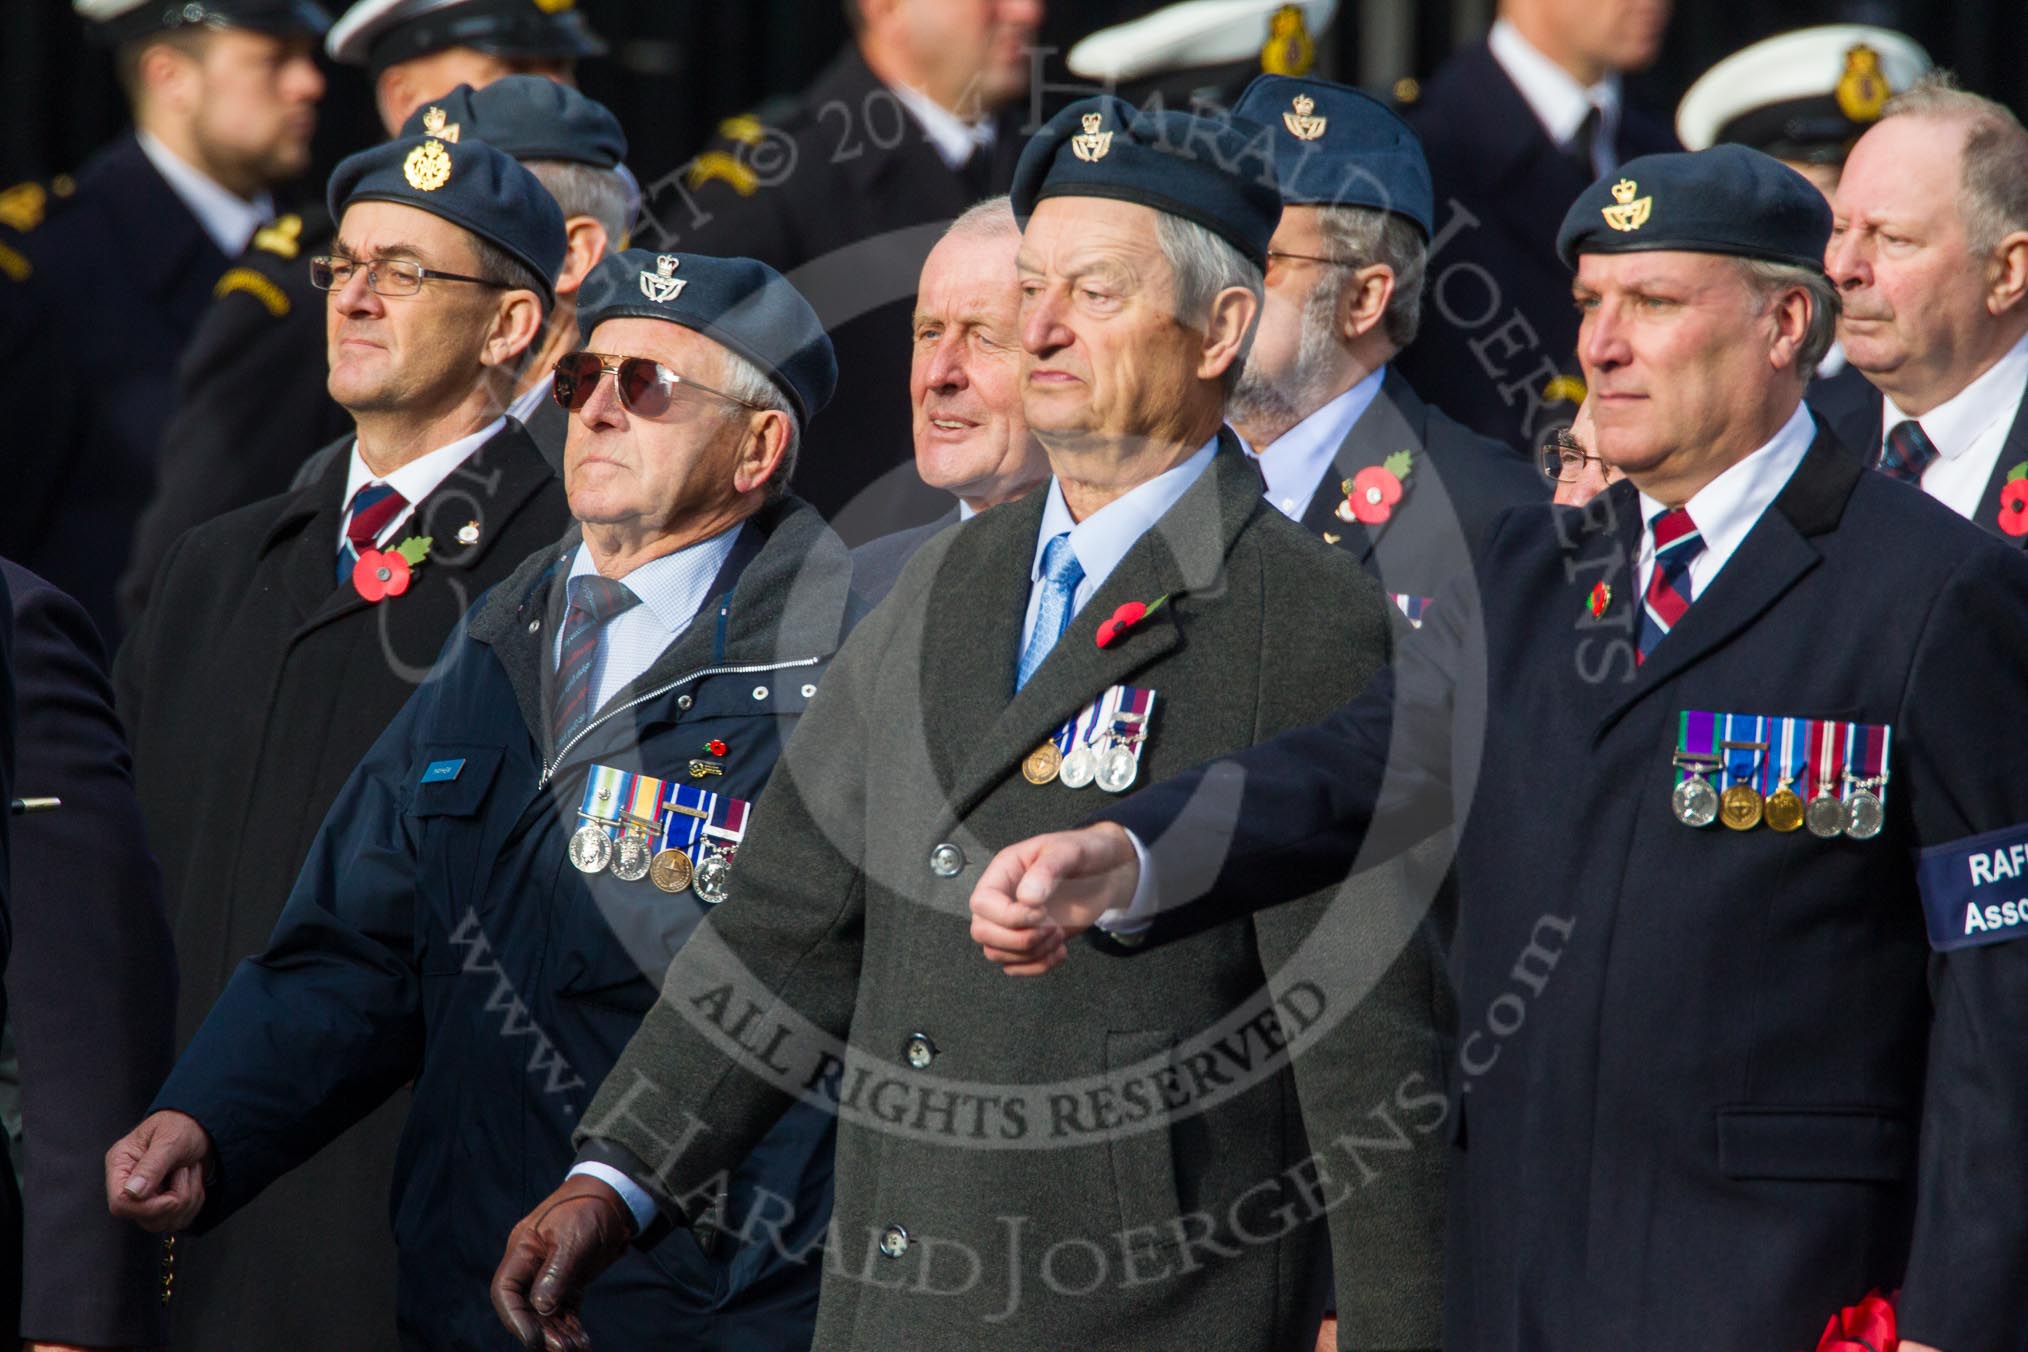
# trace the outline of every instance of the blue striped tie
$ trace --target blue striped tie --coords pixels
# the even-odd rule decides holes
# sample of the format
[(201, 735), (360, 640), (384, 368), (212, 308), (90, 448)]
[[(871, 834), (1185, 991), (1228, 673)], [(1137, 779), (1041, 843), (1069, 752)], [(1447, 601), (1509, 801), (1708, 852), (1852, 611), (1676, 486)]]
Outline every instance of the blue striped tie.
[(369, 483), (358, 490), (351, 503), (344, 530), (345, 540), (338, 550), (336, 562), (337, 580), (342, 584), (350, 578), (361, 554), (372, 547), (380, 532), (408, 504), (389, 483)]
[(589, 722), (594, 710), (591, 695), (603, 626), (638, 603), (640, 598), (621, 582), (589, 573), (569, 579), (570, 601), (563, 628), (554, 713), (555, 746), (562, 747)]
[(1015, 689), (1019, 692), (1055, 645), (1073, 618), (1075, 593), (1084, 576), (1084, 570), (1077, 559), (1066, 531), (1053, 537), (1045, 546), (1041, 598), (1032, 632), (1019, 660)]

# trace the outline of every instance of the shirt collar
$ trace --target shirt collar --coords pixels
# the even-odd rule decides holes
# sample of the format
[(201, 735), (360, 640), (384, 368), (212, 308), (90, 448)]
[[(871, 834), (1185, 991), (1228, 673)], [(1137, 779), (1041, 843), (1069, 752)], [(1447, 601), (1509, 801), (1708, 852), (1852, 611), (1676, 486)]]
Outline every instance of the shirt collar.
[[(620, 579), (666, 632), (676, 634), (686, 630), (709, 595), (710, 589), (730, 554), (744, 523), (740, 523), (713, 536), (638, 566)], [(588, 548), (579, 543), (568, 577), (574, 578), (598, 572)]]
[(360, 489), (371, 483), (382, 482), (392, 486), (411, 507), (421, 502), (487, 441), (504, 427), (504, 418), (496, 418), (483, 428), (413, 460), (382, 478), (377, 478), (363, 459), (355, 438), (351, 452), (347, 483), (340, 510), (347, 509)]
[[(1968, 451), (2001, 417), (2012, 418), (2019, 404), (2024, 383), (2028, 383), (2028, 334), (2024, 334), (2004, 355), (1952, 397), (1919, 418), (1920, 427), (1943, 459), (1952, 460)], [(1911, 417), (1897, 408), (1892, 399), (1883, 395), (1883, 434)]]
[(546, 375), (529, 389), (515, 396), (505, 412), (525, 426), (544, 401), (552, 397), (553, 375)]
[(1095, 593), (1129, 550), (1180, 498), (1208, 466), (1217, 448), (1216, 434), (1184, 462), (1128, 491), (1079, 523), (1073, 521), (1057, 479), (1051, 479), (1031, 567), (1031, 583), (1042, 577), (1044, 551), (1049, 540), (1068, 530), (1073, 551), (1084, 573), (1087, 595)]
[(239, 197), (179, 157), (151, 133), (141, 129), (136, 133), (141, 149), (172, 190), (197, 219), (204, 230), (225, 256), (234, 257), (244, 251), (256, 230), (274, 215), (272, 199), (264, 191), (251, 201)]
[(1606, 133), (1616, 121), (1621, 99), (1620, 76), (1614, 71), (1592, 86), (1584, 86), (1530, 43), (1509, 20), (1498, 19), (1487, 37), (1492, 53), (1556, 144), (1565, 145), (1576, 135), (1589, 109), (1598, 106)]
[[(1806, 404), (1799, 404), (1789, 419), (1766, 444), (1719, 474), (1685, 504), (1705, 546), (1714, 558), (1727, 559), (1768, 508), (1800, 464), (1816, 437), (1815, 422)], [(1666, 510), (1666, 505), (1642, 492), (1640, 499), (1644, 528), (1642, 559), (1652, 557), (1654, 516)]]
[(1279, 508), (1282, 497), (1296, 501), (1298, 519), (1316, 485), (1322, 480), (1340, 447), (1377, 397), (1387, 371), (1384, 364), (1308, 415), (1263, 450), (1251, 450), (1268, 482), (1268, 495)]
[(991, 148), (996, 138), (996, 129), (992, 118), (984, 118), (969, 124), (925, 94), (904, 84), (889, 86), (895, 96), (919, 123), (939, 157), (952, 171), (962, 168), (977, 151)]

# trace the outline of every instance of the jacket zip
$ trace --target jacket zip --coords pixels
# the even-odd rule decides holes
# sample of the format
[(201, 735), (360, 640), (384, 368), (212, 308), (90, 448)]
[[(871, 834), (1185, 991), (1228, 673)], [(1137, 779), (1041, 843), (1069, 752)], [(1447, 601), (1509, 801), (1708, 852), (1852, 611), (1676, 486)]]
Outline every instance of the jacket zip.
[(599, 715), (568, 740), (545, 765), (537, 786), (538, 793), (546, 788), (553, 774), (572, 747), (605, 721), (693, 681), (714, 675), (759, 673), (819, 665), (824, 660), (820, 655), (807, 658), (769, 664), (723, 666), (703, 669), (682, 676)]

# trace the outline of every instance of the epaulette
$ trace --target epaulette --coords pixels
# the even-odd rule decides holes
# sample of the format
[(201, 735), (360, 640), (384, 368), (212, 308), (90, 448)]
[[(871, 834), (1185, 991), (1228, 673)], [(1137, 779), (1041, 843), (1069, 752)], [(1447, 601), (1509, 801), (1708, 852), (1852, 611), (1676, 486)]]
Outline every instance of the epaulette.
[(19, 183), (0, 191), (0, 225), (18, 234), (30, 233), (43, 223), (54, 201), (59, 203), (71, 195), (76, 185), (69, 175), (59, 175), (47, 185), (32, 180)]
[(254, 268), (235, 266), (227, 270), (214, 285), (212, 296), (216, 299), (238, 292), (250, 295), (275, 318), (285, 317), (291, 309), (289, 298), (275, 282)]
[(251, 241), (254, 248), (288, 259), (295, 259), (300, 249), (299, 238), (303, 229), (303, 220), (299, 214), (291, 213), (281, 216), (271, 224), (256, 231)]

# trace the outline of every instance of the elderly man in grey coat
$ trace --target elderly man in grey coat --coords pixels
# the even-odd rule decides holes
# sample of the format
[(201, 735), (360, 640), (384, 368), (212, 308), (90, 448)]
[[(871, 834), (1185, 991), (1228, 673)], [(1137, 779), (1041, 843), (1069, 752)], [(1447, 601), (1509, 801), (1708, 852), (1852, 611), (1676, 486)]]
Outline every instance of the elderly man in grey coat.
[(980, 869), (1004, 843), (1080, 821), (1107, 795), (1296, 726), (1361, 688), (1387, 652), (1385, 599), (1359, 568), (1262, 501), (1259, 476), (1221, 420), (1225, 397), (1260, 307), (1263, 259), (1281, 204), (1244, 128), (1099, 98), (1067, 108), (1025, 150), (1012, 197), (1020, 217), (1022, 408), (1054, 472), (1048, 487), (926, 544), (839, 656), (759, 805), (718, 909), (667, 972), (662, 995), (584, 1116), (574, 1174), (515, 1228), (494, 1281), (495, 1310), (529, 1348), (586, 1349), (578, 1307), (586, 1284), (627, 1246), (696, 1220), (720, 1176), (797, 1100), (832, 1105), (839, 1115), (835, 1215), (827, 1237), (816, 1346), (823, 1349), (1095, 1347), (1280, 1352), (1310, 1344), (1334, 1276), (1342, 1348), (1432, 1348), (1438, 1341), (1443, 979), (1419, 901), (1391, 874), (1356, 878), (1375, 905), (1301, 907), (1217, 926), (1127, 960), (1132, 939), (1099, 938), (1062, 981), (1011, 984), (976, 959), (965, 903)]

